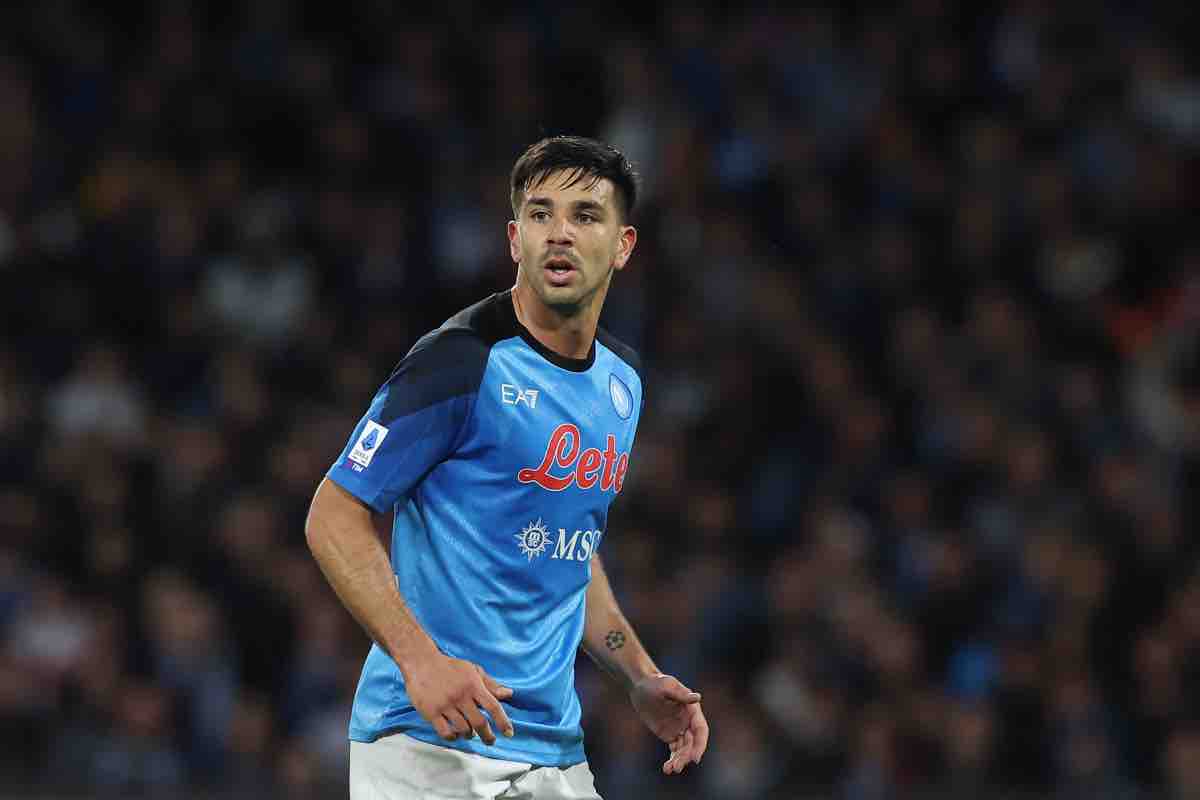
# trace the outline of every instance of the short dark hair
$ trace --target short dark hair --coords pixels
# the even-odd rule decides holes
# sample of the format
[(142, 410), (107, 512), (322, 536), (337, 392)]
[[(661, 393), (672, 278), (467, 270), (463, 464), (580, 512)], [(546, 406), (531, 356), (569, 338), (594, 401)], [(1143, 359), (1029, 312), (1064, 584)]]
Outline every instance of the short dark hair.
[(627, 220), (631, 217), (636, 201), (638, 177), (628, 159), (615, 147), (591, 138), (576, 136), (559, 135), (542, 139), (528, 147), (515, 163), (511, 175), (511, 200), (514, 216), (518, 215), (527, 188), (543, 179), (552, 172), (563, 170), (569, 172), (566, 187), (586, 179), (588, 189), (602, 179), (609, 179), (616, 189), (617, 201), (622, 217)]

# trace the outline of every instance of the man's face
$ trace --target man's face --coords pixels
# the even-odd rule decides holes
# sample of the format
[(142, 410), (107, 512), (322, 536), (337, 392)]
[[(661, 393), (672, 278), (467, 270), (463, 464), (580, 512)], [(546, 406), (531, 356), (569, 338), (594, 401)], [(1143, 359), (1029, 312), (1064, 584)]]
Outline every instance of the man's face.
[(555, 171), (527, 187), (517, 219), (507, 224), (511, 255), (523, 277), (546, 305), (565, 315), (573, 315), (590, 306), (598, 296), (602, 302), (613, 271), (625, 267), (636, 241), (636, 230), (623, 223), (614, 186), (607, 178), (594, 183), (586, 176), (569, 186), (564, 186), (573, 175), (570, 171)]

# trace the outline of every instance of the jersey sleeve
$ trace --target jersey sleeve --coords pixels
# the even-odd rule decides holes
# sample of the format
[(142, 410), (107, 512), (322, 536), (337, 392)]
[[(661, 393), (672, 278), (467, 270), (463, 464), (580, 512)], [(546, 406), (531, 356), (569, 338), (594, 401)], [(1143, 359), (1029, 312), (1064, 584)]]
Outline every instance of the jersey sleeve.
[(488, 346), (467, 330), (438, 331), (418, 343), (388, 378), (355, 428), (339, 458), (327, 472), (327, 477), (378, 512), (388, 511), (400, 498), (408, 496), (429, 471), (452, 454), (459, 442), (465, 424), (472, 410), (487, 360)]

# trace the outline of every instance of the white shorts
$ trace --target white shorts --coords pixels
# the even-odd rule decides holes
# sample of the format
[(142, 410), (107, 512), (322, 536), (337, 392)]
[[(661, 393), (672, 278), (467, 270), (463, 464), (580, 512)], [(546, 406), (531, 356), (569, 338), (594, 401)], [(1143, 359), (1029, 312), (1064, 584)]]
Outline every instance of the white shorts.
[(369, 743), (350, 741), (350, 800), (602, 800), (595, 790), (593, 774), (585, 761), (567, 768), (540, 767), (527, 763), (495, 759), (423, 742), (403, 734), (393, 734)]

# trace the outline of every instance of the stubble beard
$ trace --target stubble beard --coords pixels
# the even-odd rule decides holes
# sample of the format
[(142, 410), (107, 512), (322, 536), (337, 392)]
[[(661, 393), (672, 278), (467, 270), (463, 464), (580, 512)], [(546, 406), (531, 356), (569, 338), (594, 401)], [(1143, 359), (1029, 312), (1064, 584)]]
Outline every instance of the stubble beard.
[(584, 289), (581, 294), (573, 298), (556, 298), (552, 296), (554, 287), (550, 287), (543, 277), (539, 275), (540, 280), (531, 280), (532, 284), (536, 287), (538, 296), (545, 305), (556, 313), (565, 318), (572, 318), (582, 313), (589, 308), (600, 289), (609, 283), (615, 270), (614, 266), (610, 265), (606, 275), (602, 280), (592, 287)]

